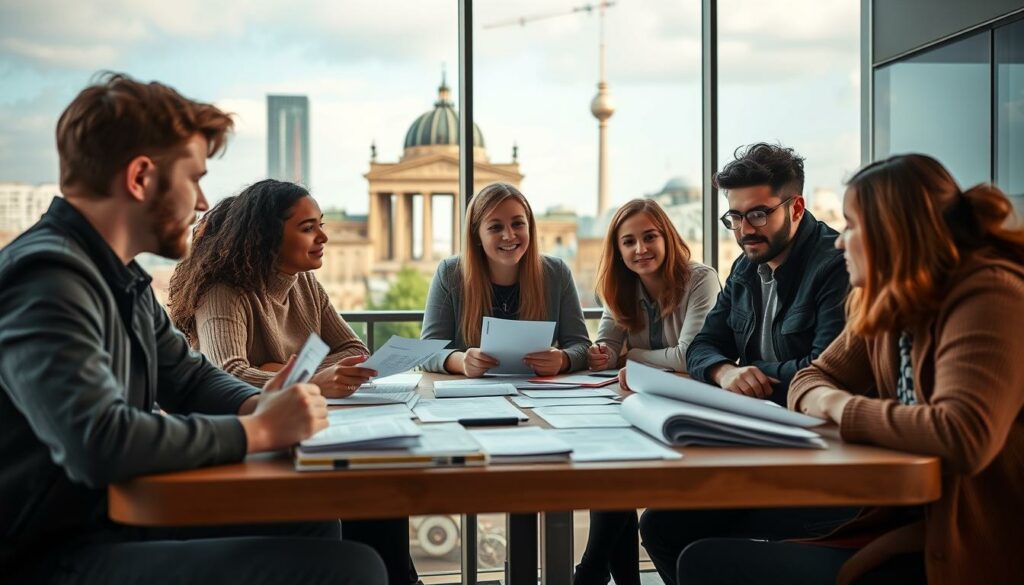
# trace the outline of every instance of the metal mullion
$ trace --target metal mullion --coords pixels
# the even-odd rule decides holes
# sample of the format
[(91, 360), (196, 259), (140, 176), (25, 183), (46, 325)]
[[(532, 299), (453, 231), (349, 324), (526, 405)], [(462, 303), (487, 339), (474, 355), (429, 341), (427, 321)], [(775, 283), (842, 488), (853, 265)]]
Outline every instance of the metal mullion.
[[(463, 234), (468, 203), (474, 192), (474, 173), (473, 162), (474, 146), (473, 69), (472, 0), (459, 0), (459, 162), (459, 189), (460, 221), (459, 232)], [(461, 246), (466, 244), (460, 240)]]
[(718, 218), (719, 204), (712, 178), (718, 166), (718, 86), (717, 0), (702, 0), (702, 151), (703, 242), (704, 250), (704, 263), (718, 270)]

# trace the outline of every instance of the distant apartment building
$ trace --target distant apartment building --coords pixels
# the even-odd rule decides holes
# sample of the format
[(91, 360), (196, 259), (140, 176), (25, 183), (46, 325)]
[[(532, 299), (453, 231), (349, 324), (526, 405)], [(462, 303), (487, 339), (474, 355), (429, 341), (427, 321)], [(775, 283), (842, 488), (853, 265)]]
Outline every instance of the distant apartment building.
[(0, 183), (0, 246), (4, 245), (37, 222), (40, 217), (45, 213), (53, 197), (60, 195), (59, 186), (55, 184), (32, 185), (21, 183)]
[(268, 158), (267, 175), (271, 178), (294, 182), (310, 187), (310, 121), (308, 96), (267, 95), (268, 124), (267, 129), (267, 154)]

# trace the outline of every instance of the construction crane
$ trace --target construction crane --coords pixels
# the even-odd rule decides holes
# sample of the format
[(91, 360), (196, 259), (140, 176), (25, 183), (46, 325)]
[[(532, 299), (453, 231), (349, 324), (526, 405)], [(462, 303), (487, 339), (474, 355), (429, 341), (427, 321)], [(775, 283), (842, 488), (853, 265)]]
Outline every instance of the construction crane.
[(599, 16), (599, 71), (598, 92), (591, 102), (590, 107), (592, 115), (598, 120), (599, 134), (598, 187), (598, 217), (603, 216), (608, 209), (608, 169), (606, 144), (607, 140), (607, 120), (616, 112), (606, 79), (605, 56), (605, 11), (615, 5), (616, 1), (603, 1), (593, 4), (589, 3), (564, 11), (532, 15), (485, 24), (483, 29), (491, 29), (517, 25), (523, 27), (530, 23), (546, 19), (582, 13), (592, 14), (596, 11)]

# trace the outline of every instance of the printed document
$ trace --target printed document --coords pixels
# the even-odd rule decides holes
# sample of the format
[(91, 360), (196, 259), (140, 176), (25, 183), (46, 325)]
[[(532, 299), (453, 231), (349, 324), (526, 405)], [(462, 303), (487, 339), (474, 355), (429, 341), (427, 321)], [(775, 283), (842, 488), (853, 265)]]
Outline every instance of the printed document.
[(571, 446), (573, 450), (571, 458), (575, 462), (646, 460), (674, 460), (682, 458), (682, 454), (657, 443), (646, 436), (632, 429), (622, 428), (603, 428), (601, 429), (568, 429), (547, 431)]
[(617, 393), (607, 388), (579, 388), (577, 389), (564, 389), (522, 390), (521, 394), (534, 398), (573, 398), (596, 397), (614, 397), (619, 395)]
[(555, 435), (538, 427), (516, 427), (518, 428), (473, 430), (469, 432), (490, 457), (492, 463), (511, 463), (567, 461), (573, 448)]
[(626, 428), (632, 426), (620, 413), (602, 414), (562, 414), (546, 413), (541, 409), (535, 409), (534, 412), (548, 423), (552, 428), (559, 429), (582, 428), (613, 428), (617, 427)]
[(317, 369), (329, 353), (329, 346), (315, 333), (311, 333), (304, 344), (296, 358), (293, 368), (285, 380), (282, 389), (298, 383), (307, 383), (315, 373)]
[(611, 398), (604, 397), (554, 398), (533, 398), (526, 396), (518, 396), (510, 398), (519, 408), (527, 408), (561, 406), (579, 406), (602, 405), (613, 405), (618, 403)]
[(518, 391), (514, 385), (506, 383), (496, 383), (486, 382), (482, 383), (475, 379), (468, 379), (464, 380), (434, 381), (434, 393), (436, 398), (454, 398), (517, 395)]
[(407, 371), (419, 365), (436, 353), (442, 350), (449, 344), (451, 340), (428, 340), (412, 339), (396, 336), (392, 336), (389, 340), (364, 362), (360, 366), (376, 370), (379, 378)]
[(491, 317), (483, 317), (480, 351), (498, 360), (499, 366), (488, 371), (489, 374), (526, 375), (534, 372), (521, 361), (527, 354), (549, 349), (552, 345), (555, 327), (555, 321), (527, 321), (499, 319)]
[(332, 424), (299, 444), (305, 451), (326, 450), (341, 448), (390, 448), (416, 445), (421, 432), (419, 427), (408, 418), (377, 417), (343, 424)]
[(461, 419), (506, 418), (515, 418), (519, 420), (528, 420), (528, 417), (502, 397), (481, 397), (479, 398), (450, 398), (430, 400), (426, 399), (420, 400), (413, 411), (421, 422), (427, 423), (440, 422), (456, 422)]
[(328, 414), (329, 424), (346, 424), (352, 422), (381, 416), (394, 417), (415, 418), (412, 411), (406, 404), (386, 404), (388, 405), (371, 406), (331, 410)]

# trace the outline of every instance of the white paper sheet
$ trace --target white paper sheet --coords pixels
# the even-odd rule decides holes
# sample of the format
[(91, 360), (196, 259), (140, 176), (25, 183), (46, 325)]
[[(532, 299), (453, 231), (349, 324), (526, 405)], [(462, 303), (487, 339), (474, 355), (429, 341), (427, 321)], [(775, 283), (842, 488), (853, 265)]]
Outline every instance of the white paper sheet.
[(524, 457), (550, 455), (564, 455), (570, 453), (573, 448), (556, 436), (538, 427), (519, 427), (520, 428), (470, 430), (470, 434), (492, 458), (513, 457)]
[(782, 424), (803, 427), (811, 427), (824, 424), (824, 420), (780, 408), (766, 405), (764, 401), (723, 390), (720, 388), (668, 373), (630, 360), (627, 364), (627, 378), (630, 388), (638, 393), (658, 395), (692, 404)]
[(404, 404), (388, 404), (384, 405), (331, 410), (328, 414), (328, 419), (330, 424), (342, 424), (381, 416), (413, 418), (415, 416), (410, 408)]
[(350, 447), (360, 445), (371, 448), (376, 445), (389, 445), (402, 443), (404, 439), (417, 438), (421, 433), (419, 427), (408, 418), (377, 417), (344, 424), (331, 425), (300, 443), (302, 447), (308, 450), (330, 448), (342, 446)]
[(536, 413), (543, 419), (553, 428), (558, 429), (585, 428), (601, 428), (618, 427), (627, 428), (631, 426), (630, 422), (617, 413), (611, 414), (550, 414)]
[(574, 462), (645, 460), (676, 460), (684, 457), (680, 453), (661, 445), (644, 435), (632, 429), (622, 428), (604, 428), (600, 429), (569, 429), (547, 430), (574, 448), (571, 457)]
[(510, 398), (519, 408), (527, 408), (559, 406), (609, 405), (618, 403), (613, 399), (606, 397), (551, 398), (533, 398), (526, 396), (518, 396)]
[(576, 389), (526, 390), (521, 390), (521, 394), (534, 398), (573, 398), (596, 397), (613, 397), (618, 395), (616, 392), (607, 388), (579, 388)]
[(420, 399), (420, 395), (414, 391), (395, 392), (385, 391), (360, 391), (355, 394), (345, 398), (326, 398), (328, 406), (362, 406), (392, 404), (403, 404), (412, 409)]
[(364, 362), (360, 366), (373, 369), (378, 372), (378, 377), (384, 377), (407, 371), (421, 364), (434, 354), (442, 350), (449, 344), (451, 340), (428, 340), (412, 339), (396, 336), (392, 336), (389, 340)]
[(539, 406), (535, 408), (534, 413), (542, 416), (550, 414), (557, 415), (576, 415), (621, 414), (621, 404), (614, 403), (605, 405), (579, 405), (557, 406)]
[(309, 381), (315, 373), (317, 369), (329, 353), (329, 346), (315, 333), (311, 333), (298, 354), (293, 368), (285, 380), (281, 388), (286, 388), (292, 385)]
[(606, 370), (599, 372), (586, 372), (545, 378), (543, 382), (535, 382), (538, 384), (556, 384), (563, 385), (567, 388), (572, 388), (595, 384), (611, 385), (617, 383), (617, 374), (618, 370)]
[(519, 420), (527, 420), (529, 418), (502, 397), (480, 397), (478, 398), (450, 398), (430, 400), (421, 400), (413, 410), (417, 417), (424, 423), (441, 422), (455, 422), (461, 419), (501, 418), (509, 418), (513, 417)]
[(488, 372), (495, 374), (513, 374), (524, 375), (534, 373), (522, 361), (526, 354), (546, 350), (552, 346), (555, 326), (554, 321), (527, 321), (499, 319), (491, 317), (483, 317), (480, 351), (498, 360), (499, 366)]
[(474, 380), (452, 380), (450, 381), (438, 381), (434, 383), (434, 395), (438, 398), (458, 398), (518, 395), (518, 390), (511, 384), (478, 383)]

